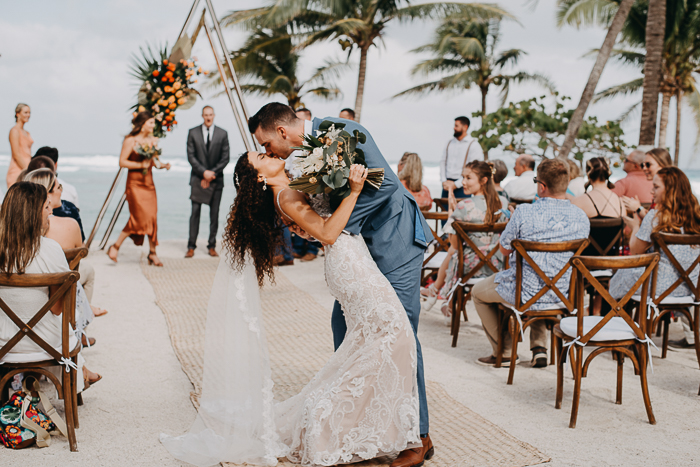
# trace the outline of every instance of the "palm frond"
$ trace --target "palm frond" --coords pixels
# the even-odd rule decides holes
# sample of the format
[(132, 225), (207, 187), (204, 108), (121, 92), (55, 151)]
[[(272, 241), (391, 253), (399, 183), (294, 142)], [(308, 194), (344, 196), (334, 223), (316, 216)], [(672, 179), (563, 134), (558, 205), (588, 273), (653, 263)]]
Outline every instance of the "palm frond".
[(642, 102), (640, 101), (631, 106), (616, 119), (616, 122), (623, 123), (624, 123), (636, 112), (641, 110), (641, 108)]
[(495, 67), (504, 68), (509, 64), (515, 66), (522, 55), (526, 55), (527, 53), (521, 49), (512, 49), (501, 52), (496, 60), (495, 59), (494, 65)]
[(613, 0), (559, 0), (557, 4), (556, 18), (558, 27), (569, 25), (578, 28), (585, 26), (599, 26), (608, 27), (618, 8), (619, 4)]
[[(469, 71), (442, 78), (442, 79), (418, 85), (401, 92), (391, 97), (391, 99), (402, 97), (417, 97), (428, 94), (434, 91), (457, 91), (467, 89), (477, 81), (476, 71), (470, 70)], [(471, 75), (468, 77), (464, 76), (467, 72)]]
[(420, 62), (412, 69), (411, 74), (416, 75), (428, 76), (434, 73), (438, 73), (453, 72), (461, 70), (468, 66), (476, 67), (478, 64), (466, 63), (465, 61), (461, 60), (442, 58), (433, 58), (435, 59), (430, 59)]
[(141, 55), (132, 54), (128, 73), (139, 81), (139, 86), (146, 80), (150, 78), (153, 70), (153, 64), (158, 63), (162, 63), (163, 60), (167, 59), (169, 55), (167, 41), (164, 45), (154, 46), (147, 44), (145, 50), (143, 47), (139, 47)]
[(593, 103), (596, 103), (602, 100), (609, 99), (621, 95), (629, 95), (640, 91), (643, 87), (643, 78), (639, 78), (628, 82), (610, 87), (596, 94), (593, 99)]
[(418, 19), (440, 19), (452, 16), (460, 17), (464, 19), (480, 19), (482, 20), (494, 18), (506, 18), (518, 22), (515, 16), (504, 9), (495, 4), (473, 3), (440, 2), (438, 3), (427, 3), (407, 6), (396, 11), (394, 16), (402, 21), (408, 21)]

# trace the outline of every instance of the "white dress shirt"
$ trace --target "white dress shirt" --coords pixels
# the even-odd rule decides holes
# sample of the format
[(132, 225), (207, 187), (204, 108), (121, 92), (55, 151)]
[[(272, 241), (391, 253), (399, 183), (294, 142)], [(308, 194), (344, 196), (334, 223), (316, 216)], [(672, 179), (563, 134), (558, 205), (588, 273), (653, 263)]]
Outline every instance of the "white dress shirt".
[(524, 172), (518, 177), (510, 181), (504, 188), (510, 199), (533, 200), (537, 193), (537, 185), (534, 181), (535, 175), (534, 171), (529, 170), (529, 171)]
[[(293, 178), (297, 178), (301, 176), (301, 171), (294, 166), (294, 162), (296, 157), (303, 152), (300, 150), (294, 150), (288, 157), (285, 162), (285, 168)], [(313, 131), (313, 125), (312, 121), (306, 120), (304, 122), (304, 135), (312, 135)]]
[(213, 137), (214, 131), (214, 127), (213, 123), (210, 127), (208, 127), (204, 124), (202, 124), (202, 129), (205, 147), (206, 147), (207, 139), (208, 134), (210, 139), (210, 141)]
[(441, 181), (444, 182), (449, 179), (454, 180), (455, 185), (458, 189), (462, 187), (462, 172), (465, 165), (470, 162), (476, 160), (484, 160), (484, 156), (482, 148), (476, 139), (467, 134), (461, 141), (454, 136), (448, 144), (442, 154), (440, 165), (440, 171)]
[(68, 201), (75, 205), (79, 210), (79, 206), (78, 195), (76, 188), (72, 185), (68, 183), (57, 177), (57, 183), (61, 184), (63, 188), (61, 196), (62, 200)]

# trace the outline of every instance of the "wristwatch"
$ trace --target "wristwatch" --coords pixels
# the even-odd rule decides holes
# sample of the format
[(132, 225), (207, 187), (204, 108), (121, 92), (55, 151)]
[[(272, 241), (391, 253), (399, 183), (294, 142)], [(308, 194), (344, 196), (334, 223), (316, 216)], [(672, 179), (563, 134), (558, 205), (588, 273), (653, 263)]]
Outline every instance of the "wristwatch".
[(641, 206), (637, 208), (635, 212), (636, 214), (640, 215), (640, 214), (642, 210), (642, 206)]

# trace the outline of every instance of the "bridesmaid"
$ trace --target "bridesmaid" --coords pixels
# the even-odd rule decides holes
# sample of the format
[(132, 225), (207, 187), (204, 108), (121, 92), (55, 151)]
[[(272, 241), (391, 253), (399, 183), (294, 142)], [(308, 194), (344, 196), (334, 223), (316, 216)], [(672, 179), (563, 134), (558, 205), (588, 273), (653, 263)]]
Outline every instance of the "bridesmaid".
[[(155, 119), (150, 112), (144, 111), (137, 114), (132, 120), (133, 130), (125, 137), (120, 156), (120, 167), (127, 168), (128, 173), (125, 191), (130, 213), (130, 217), (128, 222), (113, 245), (109, 247), (107, 254), (113, 261), (117, 263), (118, 250), (129, 235), (137, 246), (143, 245), (144, 236), (148, 236), (149, 242), (149, 250), (148, 259), (149, 265), (164, 266), (156, 255), (157, 237), (157, 200), (155, 186), (153, 181), (152, 170), (154, 163), (153, 159), (146, 159), (136, 152), (136, 146), (157, 145), (158, 139), (153, 134)], [(160, 164), (158, 168), (164, 168), (168, 170), (172, 167), (168, 164)]]
[(29, 106), (23, 103), (19, 103), (16, 107), (15, 112), (15, 117), (16, 123), (10, 131), (9, 138), (11, 150), (11, 159), (6, 178), (6, 182), (8, 188), (15, 183), (20, 172), (26, 169), (31, 159), (31, 147), (34, 142), (29, 133), (24, 128), (25, 124), (29, 121), (31, 112)]

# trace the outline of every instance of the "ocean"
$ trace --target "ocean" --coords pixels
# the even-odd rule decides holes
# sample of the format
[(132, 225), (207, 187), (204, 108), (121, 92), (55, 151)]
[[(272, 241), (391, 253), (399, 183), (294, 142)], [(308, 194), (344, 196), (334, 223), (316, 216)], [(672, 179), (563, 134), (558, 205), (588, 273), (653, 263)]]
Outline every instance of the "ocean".
[[(58, 170), (60, 178), (76, 187), (79, 195), (80, 210), (86, 236), (90, 234), (100, 209), (118, 170), (118, 155), (102, 154), (60, 154)], [(191, 207), (189, 182), (190, 166), (185, 155), (164, 155), (161, 160), (172, 163), (171, 171), (154, 170), (154, 177), (158, 198), (158, 236), (161, 240), (184, 239), (188, 237)], [(233, 160), (225, 170), (226, 180), (220, 213), (219, 236), (223, 230), (228, 212), (235, 195), (232, 179), (232, 174), (235, 164)], [(439, 196), (441, 191), (438, 163), (425, 162), (424, 167), (424, 183), (430, 190), (433, 197)], [(124, 190), (126, 175), (124, 173), (93, 244), (98, 244), (102, 237)], [(199, 240), (207, 239), (209, 230), (209, 212), (206, 206), (202, 211)], [(112, 242), (129, 219), (126, 205), (117, 222), (111, 237)], [(700, 170), (686, 170), (696, 194), (700, 193)], [(6, 173), (10, 158), (9, 154), (0, 154), (0, 175)], [(624, 172), (616, 168), (612, 179), (616, 180), (624, 176)], [(390, 165), (396, 172), (396, 162)], [(512, 161), (505, 162), (512, 168)]]

